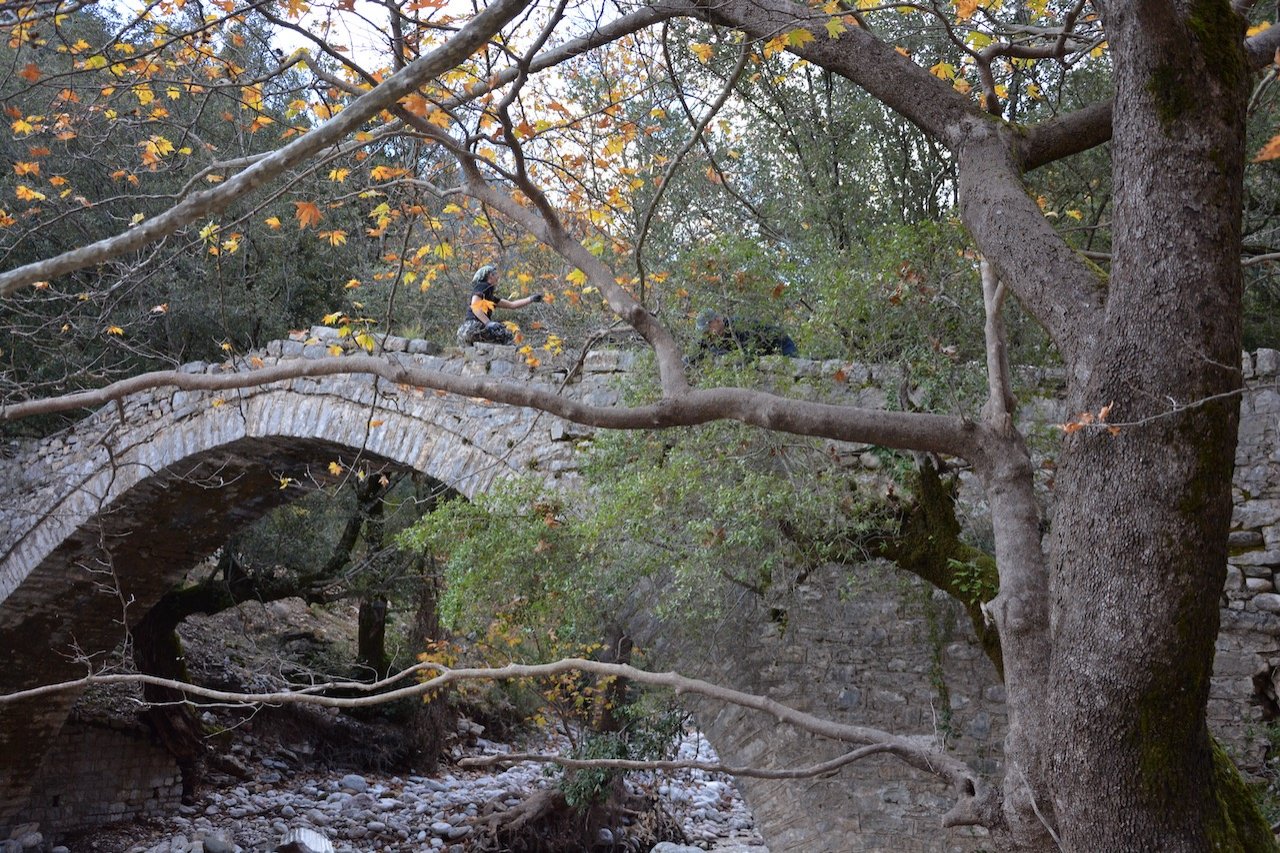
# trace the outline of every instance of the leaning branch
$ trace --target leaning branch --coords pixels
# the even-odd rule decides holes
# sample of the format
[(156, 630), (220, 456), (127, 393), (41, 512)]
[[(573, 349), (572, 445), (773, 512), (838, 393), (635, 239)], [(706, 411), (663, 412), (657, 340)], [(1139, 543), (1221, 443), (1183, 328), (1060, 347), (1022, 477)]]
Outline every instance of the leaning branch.
[[(818, 736), (845, 743), (856, 744), (890, 754), (914, 768), (943, 779), (951, 785), (969, 813), (973, 801), (988, 801), (996, 795), (966, 764), (938, 747), (932, 736), (903, 736), (868, 727), (840, 723), (814, 716), (760, 695), (747, 693), (671, 672), (649, 672), (629, 665), (571, 658), (540, 665), (513, 664), (496, 668), (467, 668), (451, 669), (435, 663), (423, 663), (373, 685), (351, 683), (324, 685), (324, 689), (359, 690), (367, 695), (346, 697), (318, 695), (320, 687), (312, 686), (303, 691), (281, 691), (258, 694), (223, 691), (143, 674), (91, 674), (76, 680), (0, 696), (0, 705), (101, 685), (126, 683), (159, 686), (215, 702), (270, 705), (307, 704), (335, 708), (358, 708), (424, 696), (462, 682), (545, 678), (576, 672), (627, 679), (637, 683), (673, 690), (677, 695), (690, 694), (768, 714), (777, 721)], [(437, 675), (413, 685), (382, 691), (389, 684), (428, 671), (438, 671)]]
[(142, 391), (166, 387), (194, 391), (222, 391), (249, 388), (301, 378), (348, 374), (377, 376), (394, 383), (540, 410), (575, 423), (609, 429), (650, 429), (698, 425), (720, 420), (733, 420), (770, 430), (850, 442), (865, 442), (903, 449), (927, 451), (969, 459), (980, 450), (975, 425), (963, 418), (923, 413), (883, 411), (793, 399), (763, 391), (739, 388), (686, 389), (681, 395), (638, 407), (595, 406), (561, 396), (549, 387), (525, 383), (509, 383), (485, 377), (461, 376), (402, 364), (392, 359), (369, 356), (345, 356), (325, 359), (292, 361), (245, 372), (220, 374), (186, 374), (179, 371), (160, 371), (131, 377), (99, 389), (0, 407), (0, 422), (103, 405)]
[(736, 767), (713, 762), (610, 759), (576, 759), (540, 753), (508, 753), (464, 758), (457, 763), (466, 768), (500, 766), (521, 763), (536, 763), (553, 764), (570, 769), (607, 769), (645, 771), (674, 771), (690, 769), (714, 773), (724, 773), (732, 776), (775, 780), (812, 778), (832, 773), (862, 758), (888, 751), (887, 745), (878, 743), (862, 747), (827, 761), (807, 767), (787, 769), (771, 769), (752, 767)]
[(190, 196), (163, 213), (117, 235), (0, 274), (0, 297), (11, 295), (23, 287), (94, 265), (141, 248), (229, 205), (324, 149), (356, 131), (360, 126), (411, 93), (427, 81), (454, 68), (482, 46), (528, 4), (529, 0), (495, 0), (445, 44), (405, 67), (351, 103), (343, 112), (214, 188)]

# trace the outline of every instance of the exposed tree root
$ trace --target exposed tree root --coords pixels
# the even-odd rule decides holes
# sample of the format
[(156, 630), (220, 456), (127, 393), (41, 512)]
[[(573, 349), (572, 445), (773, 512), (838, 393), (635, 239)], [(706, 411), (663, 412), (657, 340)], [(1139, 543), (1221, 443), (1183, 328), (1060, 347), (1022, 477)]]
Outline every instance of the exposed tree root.
[(474, 829), (467, 846), (469, 851), (521, 853), (578, 853), (582, 851), (646, 851), (661, 841), (685, 842), (685, 837), (676, 820), (653, 798), (624, 793), (618, 784), (616, 794), (606, 803), (580, 809), (572, 807), (558, 788), (541, 789), (516, 805), (508, 807), (501, 799), (492, 800), (484, 806), (472, 825)]

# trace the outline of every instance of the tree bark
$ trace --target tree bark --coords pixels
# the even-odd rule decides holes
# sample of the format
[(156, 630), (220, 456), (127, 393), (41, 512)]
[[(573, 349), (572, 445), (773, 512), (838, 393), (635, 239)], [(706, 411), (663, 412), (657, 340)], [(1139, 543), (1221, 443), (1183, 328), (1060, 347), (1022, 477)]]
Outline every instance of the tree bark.
[(1243, 23), (1225, 2), (1195, 4), (1190, 11), (1163, 4), (1107, 4), (1107, 31), (1114, 44), (1117, 94), (1114, 119), (1115, 243), (1105, 317), (1069, 398), (1092, 412), (1109, 405), (1118, 430), (1082, 429), (1065, 437), (1059, 461), (1056, 510), (1051, 541), (1052, 635), (1044, 741), (1051, 745), (1047, 778), (1063, 846), (1067, 850), (1166, 851), (1275, 848), (1269, 830), (1242, 803), (1238, 774), (1224, 773), (1207, 731), (1205, 712), (1226, 565), (1240, 377), (1242, 277), (1238, 257), (1247, 74), (1241, 41)]

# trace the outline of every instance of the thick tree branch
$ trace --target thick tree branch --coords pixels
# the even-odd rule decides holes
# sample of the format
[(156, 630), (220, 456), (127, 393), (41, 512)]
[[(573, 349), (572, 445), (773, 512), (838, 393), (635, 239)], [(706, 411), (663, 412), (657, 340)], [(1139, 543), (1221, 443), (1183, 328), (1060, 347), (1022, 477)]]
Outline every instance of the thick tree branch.
[(148, 389), (167, 387), (185, 390), (221, 391), (255, 387), (298, 378), (352, 374), (377, 376), (392, 382), (537, 409), (583, 425), (621, 429), (645, 429), (695, 425), (726, 419), (789, 433), (938, 453), (968, 458), (980, 452), (977, 426), (963, 418), (922, 413), (890, 412), (791, 399), (767, 392), (738, 388), (688, 389), (676, 397), (639, 407), (591, 406), (563, 396), (543, 385), (508, 383), (487, 378), (455, 375), (405, 365), (393, 360), (370, 356), (346, 356), (325, 359), (292, 361), (242, 373), (212, 374), (188, 374), (177, 371), (161, 371), (135, 376), (96, 390), (0, 407), (0, 420), (12, 420), (102, 405)]
[(0, 274), (0, 296), (10, 296), (18, 289), (99, 263), (140, 248), (229, 205), (326, 147), (337, 143), (433, 77), (446, 73), (470, 56), (526, 6), (530, 0), (496, 0), (442, 46), (409, 65), (351, 103), (343, 112), (214, 188), (194, 194), (168, 210), (120, 234)]

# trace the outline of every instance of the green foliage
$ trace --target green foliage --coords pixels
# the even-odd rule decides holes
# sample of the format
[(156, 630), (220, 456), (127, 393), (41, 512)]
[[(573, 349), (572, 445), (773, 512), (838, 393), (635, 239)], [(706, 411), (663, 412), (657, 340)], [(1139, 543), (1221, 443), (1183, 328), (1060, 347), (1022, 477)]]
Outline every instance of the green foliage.
[[(581, 760), (600, 759), (616, 759), (640, 761), (658, 761), (672, 758), (686, 720), (686, 714), (677, 708), (669, 698), (665, 701), (658, 700), (651, 693), (618, 709), (616, 714), (625, 722), (621, 730), (610, 732), (590, 732), (568, 757)], [(560, 786), (569, 805), (579, 809), (607, 800), (612, 781), (622, 775), (620, 771), (603, 768), (574, 769), (564, 774)]]
[(997, 594), (998, 590), (988, 570), (974, 561), (963, 561), (948, 557), (947, 566), (951, 573), (952, 585), (965, 603), (977, 605), (990, 600)]

